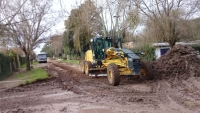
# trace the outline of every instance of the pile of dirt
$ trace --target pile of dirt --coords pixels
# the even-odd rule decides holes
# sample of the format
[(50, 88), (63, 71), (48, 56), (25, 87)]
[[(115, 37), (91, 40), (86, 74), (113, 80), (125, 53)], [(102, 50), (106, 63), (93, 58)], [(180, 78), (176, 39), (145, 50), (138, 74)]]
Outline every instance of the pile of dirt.
[(151, 78), (160, 79), (168, 79), (172, 80), (177, 79), (186, 79), (192, 76), (197, 77), (195, 76), (200, 76), (200, 60), (197, 56), (197, 51), (195, 51), (192, 47), (184, 45), (176, 45), (171, 49), (164, 55), (155, 61), (153, 62), (147, 63), (149, 62), (142, 62), (145, 64), (143, 64), (146, 70), (147, 76)]

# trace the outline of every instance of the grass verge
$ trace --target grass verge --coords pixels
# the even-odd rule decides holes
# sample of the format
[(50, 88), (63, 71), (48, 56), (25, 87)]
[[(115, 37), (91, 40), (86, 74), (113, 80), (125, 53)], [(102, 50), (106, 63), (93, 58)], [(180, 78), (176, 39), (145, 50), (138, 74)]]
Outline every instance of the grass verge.
[(23, 73), (19, 74), (16, 76), (14, 76), (18, 79), (24, 80), (26, 82), (23, 83), (24, 85), (27, 84), (40, 80), (48, 78), (47, 72), (43, 69), (39, 68), (35, 68), (35, 69), (30, 70), (32, 71), (27, 71)]
[(71, 64), (79, 64), (79, 61), (77, 60), (61, 60), (61, 62), (65, 62)]
[[(26, 68), (26, 63), (22, 65), (21, 64), (20, 68)], [(37, 65), (39, 63), (37, 62), (32, 62), (34, 63), (30, 65)]]

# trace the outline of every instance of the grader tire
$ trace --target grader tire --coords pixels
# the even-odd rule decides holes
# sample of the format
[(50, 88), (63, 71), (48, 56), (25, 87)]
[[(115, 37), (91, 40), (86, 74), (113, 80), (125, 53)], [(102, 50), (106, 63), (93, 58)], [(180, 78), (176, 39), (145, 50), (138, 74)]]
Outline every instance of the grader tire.
[(85, 64), (85, 74), (89, 76), (90, 68), (92, 68), (92, 63), (90, 61), (86, 61)]
[(120, 73), (118, 68), (116, 64), (112, 63), (108, 65), (107, 70), (107, 76), (109, 83), (110, 84), (114, 86), (115, 86), (119, 85), (120, 81)]
[(154, 76), (151, 76), (154, 74), (152, 73), (153, 71), (149, 69), (152, 69), (148, 67), (150, 66), (144, 61), (143, 62), (142, 60), (141, 65), (142, 71), (141, 69), (142, 72), (140, 76), (142, 79), (149, 80), (153, 80), (154, 78)]
[(141, 67), (141, 71), (140, 78), (142, 79), (146, 79), (147, 75), (146, 76), (146, 71), (144, 67)]
[(80, 65), (81, 67), (81, 73), (85, 74), (85, 61), (81, 61)]

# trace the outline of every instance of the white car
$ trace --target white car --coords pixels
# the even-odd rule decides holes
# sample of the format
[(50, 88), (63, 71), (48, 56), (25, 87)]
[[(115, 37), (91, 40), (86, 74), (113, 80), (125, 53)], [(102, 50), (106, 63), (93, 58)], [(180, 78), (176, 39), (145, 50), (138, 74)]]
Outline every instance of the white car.
[(38, 54), (37, 56), (37, 60), (40, 64), (42, 62), (47, 63), (47, 54), (44, 52), (42, 52)]

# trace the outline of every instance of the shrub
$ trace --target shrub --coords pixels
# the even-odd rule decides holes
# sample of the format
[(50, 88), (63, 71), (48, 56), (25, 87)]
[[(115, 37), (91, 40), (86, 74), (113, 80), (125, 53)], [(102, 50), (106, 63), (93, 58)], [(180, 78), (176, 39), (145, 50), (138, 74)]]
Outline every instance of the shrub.
[(12, 58), (9, 56), (5, 55), (2, 53), (0, 53), (0, 79), (2, 79), (11, 74), (12, 70), (11, 69), (11, 62)]
[(195, 45), (191, 45), (195, 50), (200, 51), (200, 45), (196, 44)]
[[(148, 45), (143, 45), (145, 46), (131, 49), (133, 52), (137, 53), (138, 56), (140, 56), (141, 60), (150, 61), (154, 61), (155, 59), (155, 47)], [(146, 53), (144, 55), (140, 54), (139, 53), (141, 53), (142, 52)]]
[[(0, 79), (6, 78), (6, 77), (10, 76), (12, 72), (17, 70), (17, 68), (19, 68), (17, 60), (17, 56), (13, 54), (11, 52), (7, 55), (2, 53), (0, 53)], [(25, 62), (25, 58), (23, 57), (19, 57), (20, 63), (22, 66)]]

